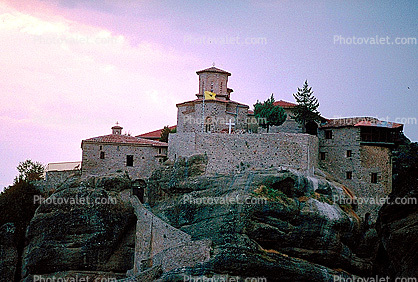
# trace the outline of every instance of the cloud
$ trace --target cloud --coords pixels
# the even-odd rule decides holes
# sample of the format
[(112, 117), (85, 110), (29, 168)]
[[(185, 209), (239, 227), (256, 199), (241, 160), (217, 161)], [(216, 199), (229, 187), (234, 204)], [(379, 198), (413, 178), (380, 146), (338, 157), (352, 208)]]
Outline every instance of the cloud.
[[(28, 157), (45, 162), (81, 159), (79, 144), (82, 139), (110, 133), (110, 127), (118, 120), (125, 130), (137, 134), (175, 123), (176, 111), (175, 104), (186, 99), (190, 99), (196, 85), (196, 81), (188, 79), (200, 62), (189, 54), (183, 54), (155, 43), (144, 41), (134, 44), (121, 33), (112, 32), (104, 28), (80, 23), (56, 14), (23, 12), (9, 5), (0, 4), (0, 64), (2, 68), (0, 79), (1, 100), (0, 107), (0, 127), (8, 133), (0, 135), (0, 147), (8, 149), (1, 155), (3, 160), (0, 166), (11, 184), (14, 173), (14, 165)], [(181, 80), (182, 90), (178, 87)]]

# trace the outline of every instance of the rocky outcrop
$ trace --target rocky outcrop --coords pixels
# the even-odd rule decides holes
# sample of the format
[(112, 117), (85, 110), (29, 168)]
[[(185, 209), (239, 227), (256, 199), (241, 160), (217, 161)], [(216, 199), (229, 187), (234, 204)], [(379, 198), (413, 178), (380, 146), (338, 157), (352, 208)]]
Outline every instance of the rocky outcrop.
[[(334, 199), (353, 197), (351, 192), (322, 173), (310, 177), (284, 168), (277, 168), (266, 170), (249, 170), (231, 175), (205, 175), (207, 156), (193, 156), (188, 159), (179, 159), (174, 163), (166, 162), (165, 167), (154, 172), (148, 181), (144, 197), (147, 204), (143, 205), (129, 192), (129, 200), (124, 196), (131, 188), (131, 180), (123, 175), (82, 178), (73, 178), (56, 188), (54, 194), (38, 208), (27, 230), (27, 245), (24, 252), (22, 275), (25, 281), (33, 281), (36, 276), (44, 278), (75, 277), (88, 277), (92, 282), (96, 278), (116, 278), (122, 281), (182, 281), (206, 277), (225, 279), (229, 277), (254, 278), (265, 278), (269, 281), (332, 281), (376, 275), (383, 275), (410, 277), (416, 275), (417, 248), (415, 241), (417, 230), (417, 214), (416, 205), (404, 206), (386, 205), (382, 208), (377, 224), (377, 230), (361, 221), (352, 206), (338, 204)], [(410, 180), (409, 184), (402, 182), (402, 189), (394, 189), (393, 197), (417, 196), (416, 182)], [(62, 199), (89, 199), (89, 204), (62, 202)], [(135, 270), (134, 257), (135, 253), (141, 254), (138, 258), (139, 263)], [(109, 203), (110, 198), (116, 199), (116, 203)], [(397, 174), (400, 179), (405, 179), (405, 175)], [(414, 169), (414, 165), (404, 164)], [(141, 245), (149, 247), (141, 249)]]
[(400, 146), (394, 155), (394, 174), (393, 191), (389, 199), (389, 203), (385, 204), (379, 212), (379, 217), (376, 226), (380, 240), (378, 254), (375, 265), (375, 273), (382, 276), (388, 276), (393, 279), (396, 277), (416, 277), (418, 274), (418, 242), (417, 238), (418, 230), (418, 170), (418, 143), (411, 143)]
[(16, 241), (15, 234), (16, 229), (13, 223), (6, 223), (0, 227), (0, 281), (14, 281), (15, 274), (18, 261), (18, 253)]
[[(231, 175), (203, 176), (202, 157), (195, 156), (187, 161), (181, 160), (155, 172), (149, 181), (147, 195), (159, 195), (151, 200), (151, 210), (165, 221), (191, 235), (193, 239), (210, 239), (213, 243), (213, 250), (209, 261), (193, 267), (173, 270), (164, 274), (160, 281), (172, 281), (187, 276), (207, 276), (227, 274), (245, 277), (266, 277), (270, 281), (330, 281), (335, 276), (345, 277), (364, 276), (371, 274), (372, 264), (376, 250), (376, 233), (364, 226), (350, 206), (340, 206), (333, 202), (334, 197), (349, 197), (343, 187), (322, 177), (308, 177), (286, 169), (254, 171)], [(193, 159), (197, 160), (196, 166)]]
[(31, 221), (26, 234), (28, 245), (24, 248), (22, 276), (27, 281), (32, 281), (35, 276), (48, 277), (68, 277), (78, 274), (88, 277), (93, 281), (93, 277), (124, 278), (127, 270), (133, 267), (136, 219), (131, 206), (127, 205), (120, 199), (119, 192), (130, 188), (130, 179), (123, 175), (96, 178), (72, 179), (62, 185), (48, 198), (40, 205)]

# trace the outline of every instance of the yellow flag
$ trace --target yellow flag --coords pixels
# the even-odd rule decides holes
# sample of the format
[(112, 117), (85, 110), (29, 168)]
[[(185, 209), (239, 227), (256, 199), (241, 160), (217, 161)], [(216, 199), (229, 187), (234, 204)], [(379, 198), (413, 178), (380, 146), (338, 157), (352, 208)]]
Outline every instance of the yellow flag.
[(216, 98), (215, 99), (216, 94), (212, 92), (208, 91), (204, 91), (205, 99), (206, 100), (215, 100)]

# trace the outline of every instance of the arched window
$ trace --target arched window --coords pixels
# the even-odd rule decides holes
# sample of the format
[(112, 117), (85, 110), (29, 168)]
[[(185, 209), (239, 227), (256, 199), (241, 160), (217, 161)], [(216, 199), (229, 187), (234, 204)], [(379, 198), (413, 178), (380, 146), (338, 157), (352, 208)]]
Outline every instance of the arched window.
[(205, 132), (211, 132), (212, 128), (212, 122), (213, 122), (211, 117), (207, 117), (205, 120)]

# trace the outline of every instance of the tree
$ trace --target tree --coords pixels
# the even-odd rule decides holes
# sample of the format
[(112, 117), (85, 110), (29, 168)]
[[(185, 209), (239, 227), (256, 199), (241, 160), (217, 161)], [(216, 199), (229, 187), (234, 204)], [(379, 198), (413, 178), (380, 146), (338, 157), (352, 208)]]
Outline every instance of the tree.
[(175, 128), (171, 130), (170, 130), (169, 126), (164, 126), (163, 130), (161, 131), (161, 135), (159, 141), (164, 142), (168, 142), (168, 136), (170, 133), (174, 133), (176, 132), (176, 128)]
[(262, 103), (257, 100), (257, 102), (254, 106), (254, 116), (258, 119), (260, 127), (267, 128), (267, 132), (269, 132), (269, 126), (279, 126), (285, 122), (287, 116), (283, 108), (279, 106), (274, 106), (275, 99), (272, 93), (271, 97)]
[(33, 162), (32, 160), (28, 159), (23, 162), (20, 162), (17, 168), (19, 175), (15, 178), (14, 182), (17, 183), (21, 181), (29, 182), (43, 179), (43, 175), (44, 171), (45, 170), (44, 165), (39, 162)]
[(312, 122), (320, 122), (321, 118), (320, 114), (317, 110), (319, 103), (316, 97), (313, 96), (312, 87), (309, 87), (306, 79), (303, 88), (298, 88), (298, 92), (293, 94), (295, 99), (298, 104), (294, 109), (292, 109), (293, 116), (292, 118), (301, 126), (304, 133), (306, 132), (306, 127), (307, 123)]

